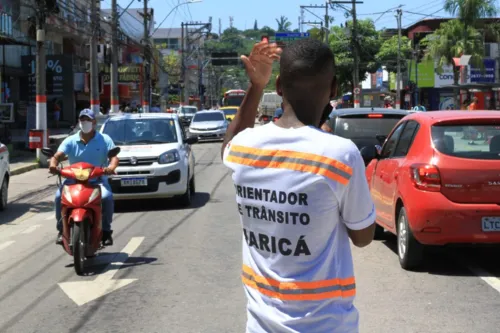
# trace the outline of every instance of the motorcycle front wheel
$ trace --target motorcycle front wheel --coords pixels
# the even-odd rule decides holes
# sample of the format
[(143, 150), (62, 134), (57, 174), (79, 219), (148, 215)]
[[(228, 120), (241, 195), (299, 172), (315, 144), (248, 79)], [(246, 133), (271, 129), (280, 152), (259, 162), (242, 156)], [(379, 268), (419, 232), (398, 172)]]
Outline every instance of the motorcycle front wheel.
[(84, 275), (85, 251), (85, 237), (83, 229), (84, 226), (83, 223), (73, 223), (73, 229), (72, 238), (73, 250), (74, 268), (77, 275)]

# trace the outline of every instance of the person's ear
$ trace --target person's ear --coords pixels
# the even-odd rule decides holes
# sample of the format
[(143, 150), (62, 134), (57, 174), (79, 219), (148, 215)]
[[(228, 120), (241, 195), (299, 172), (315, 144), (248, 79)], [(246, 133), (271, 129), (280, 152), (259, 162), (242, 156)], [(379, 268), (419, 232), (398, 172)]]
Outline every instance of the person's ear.
[(277, 95), (282, 97), (283, 93), (282, 95), (281, 80), (279, 75), (277, 75), (276, 78), (276, 89)]
[(330, 99), (332, 99), (337, 96), (337, 88), (338, 90), (337, 81), (337, 77), (334, 75), (332, 82), (331, 87)]

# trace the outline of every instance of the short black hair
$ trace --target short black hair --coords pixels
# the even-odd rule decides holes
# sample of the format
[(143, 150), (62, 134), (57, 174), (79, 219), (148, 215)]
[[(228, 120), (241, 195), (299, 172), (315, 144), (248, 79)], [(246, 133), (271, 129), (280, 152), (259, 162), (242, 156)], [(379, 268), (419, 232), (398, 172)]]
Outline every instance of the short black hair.
[(283, 50), (280, 61), (280, 84), (284, 99), (290, 104), (300, 121), (309, 120), (315, 117), (311, 109), (323, 110), (324, 106), (319, 99), (324, 94), (326, 89), (331, 90), (332, 85), (335, 77), (335, 67), (334, 54), (327, 44), (312, 38), (306, 38), (292, 43)]

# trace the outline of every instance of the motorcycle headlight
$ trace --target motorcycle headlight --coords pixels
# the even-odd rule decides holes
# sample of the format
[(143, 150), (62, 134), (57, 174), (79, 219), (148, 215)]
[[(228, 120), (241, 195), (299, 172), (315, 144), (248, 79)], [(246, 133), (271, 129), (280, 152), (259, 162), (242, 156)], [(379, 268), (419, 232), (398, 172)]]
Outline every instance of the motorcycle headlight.
[(98, 187), (94, 189), (90, 197), (89, 198), (88, 203), (90, 203), (96, 199), (100, 194), (100, 188)]
[(69, 186), (65, 185), (64, 185), (62, 190), (64, 198), (69, 202), (72, 203), (72, 199), (71, 194), (69, 188)]
[(159, 164), (168, 164), (176, 162), (180, 160), (180, 156), (178, 151), (176, 150), (170, 150), (172, 151), (168, 151), (160, 155), (158, 161)]
[(92, 170), (93, 169), (89, 168), (82, 169), (73, 168), (71, 169), (76, 179), (80, 181), (87, 181), (89, 178)]

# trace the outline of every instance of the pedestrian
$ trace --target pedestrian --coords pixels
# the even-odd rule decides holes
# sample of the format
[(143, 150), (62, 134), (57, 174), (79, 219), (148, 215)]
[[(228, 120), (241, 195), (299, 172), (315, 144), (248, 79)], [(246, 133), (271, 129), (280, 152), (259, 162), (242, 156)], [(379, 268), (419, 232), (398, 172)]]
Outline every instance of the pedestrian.
[[(250, 81), (246, 96), (229, 127), (222, 147), (223, 163), (232, 170), (238, 210), (243, 229), (243, 256), (242, 279), (247, 297), (247, 332), (289, 333), (294, 332), (322, 333), (331, 332), (359, 332), (358, 313), (353, 303), (356, 292), (350, 241), (356, 246), (363, 247), (373, 241), (375, 212), (365, 175), (365, 166), (358, 149), (352, 141), (318, 130), (331, 111), (330, 99), (335, 96), (337, 88), (333, 53), (327, 45), (315, 39), (303, 39), (287, 46), (282, 55), (277, 45), (263, 41), (256, 44), (248, 57), (241, 57)], [(270, 80), (273, 62), (279, 59), (280, 72), (276, 80), (277, 93), (283, 98), (284, 114), (278, 121), (254, 128), (255, 118), (261, 97)]]
[(58, 100), (56, 99), (54, 102), (54, 114), (55, 128), (59, 128), (60, 115), (61, 111), (61, 107)]
[(472, 99), (472, 103), (468, 106), (468, 110), (471, 111), (477, 111), (479, 106), (478, 105), (479, 101), (477, 97), (475, 95)]

